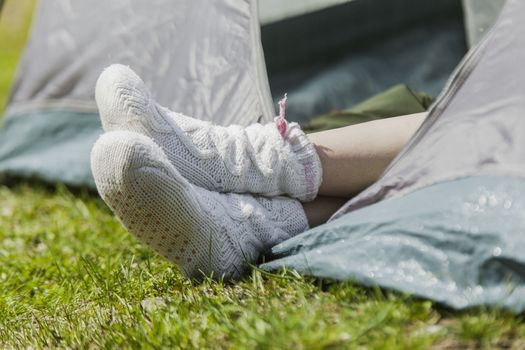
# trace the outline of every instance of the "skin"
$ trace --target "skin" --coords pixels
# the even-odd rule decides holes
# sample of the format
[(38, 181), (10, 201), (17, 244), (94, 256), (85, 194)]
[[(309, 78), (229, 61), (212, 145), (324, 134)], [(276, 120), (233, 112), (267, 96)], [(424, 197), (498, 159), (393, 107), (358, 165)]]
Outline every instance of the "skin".
[(411, 138), (426, 117), (426, 113), (414, 114), (373, 121), (337, 129), (310, 134), (307, 136), (314, 145), (320, 158), (323, 170), (323, 181), (319, 190), (318, 196), (314, 201), (303, 204), (310, 226), (314, 227), (326, 222), (344, 203), (376, 181), (386, 168)]

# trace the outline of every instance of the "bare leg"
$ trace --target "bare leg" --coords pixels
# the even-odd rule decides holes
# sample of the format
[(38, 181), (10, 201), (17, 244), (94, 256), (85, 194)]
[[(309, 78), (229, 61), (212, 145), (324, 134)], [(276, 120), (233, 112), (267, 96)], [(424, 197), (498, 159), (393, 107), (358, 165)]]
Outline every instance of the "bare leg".
[(426, 113), (415, 114), (373, 121), (337, 129), (310, 134), (309, 138), (315, 146), (323, 167), (323, 181), (319, 190), (319, 195), (328, 196), (350, 198), (364, 189), (377, 180), (388, 165), (405, 145), (419, 127), (426, 116)]
[(309, 138), (314, 144), (320, 157), (323, 169), (323, 181), (320, 188), (318, 197), (312, 202), (302, 204), (311, 227), (315, 227), (325, 222), (350, 198), (375, 182), (389, 164), (404, 146), (419, 127), (426, 116), (426, 113), (415, 114), (379, 120), (322, 132), (310, 134)]
[(311, 202), (303, 203), (303, 208), (306, 214), (306, 215), (310, 228), (323, 224), (348, 200), (347, 198), (333, 197), (318, 196), (315, 200)]

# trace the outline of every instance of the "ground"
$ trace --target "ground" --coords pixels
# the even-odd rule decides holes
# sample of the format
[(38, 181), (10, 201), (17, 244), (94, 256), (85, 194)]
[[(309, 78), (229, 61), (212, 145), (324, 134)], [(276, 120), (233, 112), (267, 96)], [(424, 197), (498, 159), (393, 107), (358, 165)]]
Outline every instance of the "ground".
[[(9, 187), (0, 185), (0, 348), (163, 348), (234, 349), (384, 349), (525, 348), (525, 326), (522, 318), (499, 310), (474, 310), (459, 312), (447, 310), (431, 302), (377, 289), (364, 289), (350, 282), (319, 281), (288, 272), (269, 275), (256, 269), (239, 283), (230, 284), (211, 281), (197, 282), (185, 279), (177, 268), (140, 244), (124, 230), (102, 201), (92, 194), (69, 190), (62, 186), (51, 188), (20, 183)], [(8, 0), (0, 21), (0, 115), (26, 33), (33, 0)]]

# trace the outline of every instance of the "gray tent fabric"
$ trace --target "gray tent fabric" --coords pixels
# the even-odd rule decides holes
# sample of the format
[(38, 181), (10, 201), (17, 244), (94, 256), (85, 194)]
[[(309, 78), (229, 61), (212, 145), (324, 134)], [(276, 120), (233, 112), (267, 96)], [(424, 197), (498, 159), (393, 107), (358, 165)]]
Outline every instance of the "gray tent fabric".
[(94, 99), (94, 88), (96, 80), (103, 68), (113, 63), (128, 64), (142, 77), (160, 103), (174, 110), (222, 125), (236, 124), (247, 125), (258, 121), (265, 122), (273, 120), (274, 114), (260, 39), (257, 2), (251, 0), (217, 1), (195, 0), (160, 0), (144, 1), (136, 0), (92, 1), (41, 0), (38, 5), (29, 41), (23, 54), (0, 135), (0, 175), (10, 177), (35, 178), (53, 183), (60, 182), (70, 185), (94, 187), (89, 164), (90, 148), (102, 131)]
[(334, 215), (328, 224), (309, 231), (277, 246), (273, 251), (282, 258), (262, 266), (268, 269), (286, 267), (322, 278), (352, 279), (368, 285), (377, 285), (433, 299), (455, 308), (465, 308), (482, 304), (500, 306), (519, 312), (525, 311), (525, 235), (524, 205), (525, 181), (525, 77), (520, 65), (525, 59), (525, 1), (508, 0), (502, 15), (494, 28), (475, 49), (471, 51), (457, 70), (418, 131), (377, 182), (350, 201)]
[(495, 23), (506, 1), (507, 0), (463, 0), (465, 15), (467, 38), (469, 46), (473, 46), (476, 45)]
[(433, 300), (456, 309), (485, 305), (493, 305), (521, 312), (525, 310), (525, 258), (523, 254), (525, 239), (523, 232), (525, 220), (525, 183), (523, 179), (508, 177), (472, 177), (438, 184), (415, 192), (407, 196), (381, 202), (354, 212), (285, 242), (275, 247), (273, 253), (283, 257), (262, 266), (269, 270), (286, 267), (308, 275), (339, 280), (351, 280), (369, 286), (380, 286)]
[(113, 63), (129, 64), (145, 81), (162, 105), (188, 115), (226, 125), (234, 123), (246, 125), (261, 119), (267, 121), (273, 120), (274, 112), (271, 103), (259, 36), (258, 16), (256, 3), (249, 0), (224, 1), (186, 0), (159, 0), (147, 1), (129, 0), (74, 2), (63, 0), (40, 0), (30, 39), (19, 68), (20, 73), (13, 88), (8, 114), (61, 107), (77, 111), (96, 111), (93, 95), (95, 82), (102, 69)]

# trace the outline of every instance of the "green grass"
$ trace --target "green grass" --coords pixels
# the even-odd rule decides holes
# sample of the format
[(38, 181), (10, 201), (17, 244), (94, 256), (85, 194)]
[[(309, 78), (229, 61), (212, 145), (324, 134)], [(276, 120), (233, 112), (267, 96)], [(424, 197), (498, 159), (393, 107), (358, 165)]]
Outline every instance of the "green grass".
[(185, 279), (176, 267), (157, 256), (126, 233), (101, 200), (86, 193), (72, 194), (62, 186), (51, 191), (38, 186), (20, 184), (14, 187), (0, 187), (0, 328), (0, 348), (55, 347), (90, 348), (122, 347), (270, 349), (337, 349), (341, 348), (422, 349), (432, 347), (486, 347), (513, 346), (518, 349), (525, 345), (521, 340), (525, 334), (521, 318), (499, 311), (473, 311), (465, 313), (454, 313), (438, 308), (430, 302), (417, 300), (398, 294), (360, 288), (350, 282), (340, 283), (313, 280), (288, 272), (270, 275), (254, 270), (250, 276), (235, 284), (206, 281), (199, 283)]
[[(10, 187), (0, 186), (0, 348), (135, 348), (264, 349), (349, 349), (503, 348), (525, 349), (525, 326), (521, 317), (496, 310), (475, 310), (461, 313), (445, 310), (428, 301), (415, 300), (400, 294), (361, 288), (349, 282), (339, 283), (309, 279), (290, 272), (271, 275), (255, 270), (239, 283), (231, 284), (209, 281), (199, 283), (183, 278), (177, 267), (160, 258), (127, 234), (101, 200), (87, 193), (73, 193), (61, 186), (51, 190), (35, 185), (20, 184)], [(17, 31), (18, 41), (13, 39), (12, 52), (7, 55), (3, 51), (6, 26), (0, 22), (0, 101), (4, 100), (25, 35), (24, 31)], [(15, 4), (23, 6), (29, 1), (10, 0), (5, 7)], [(30, 5), (22, 13), (27, 22)]]

